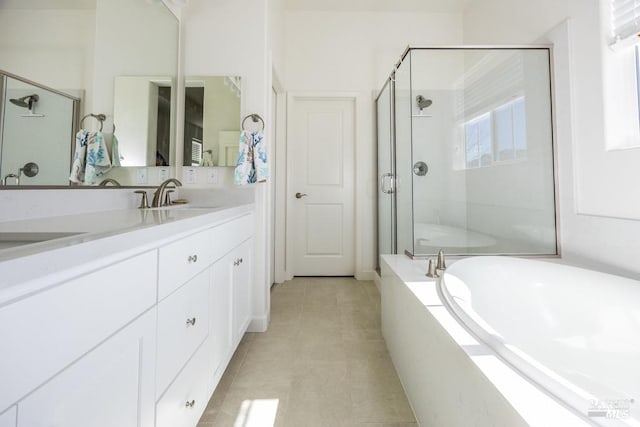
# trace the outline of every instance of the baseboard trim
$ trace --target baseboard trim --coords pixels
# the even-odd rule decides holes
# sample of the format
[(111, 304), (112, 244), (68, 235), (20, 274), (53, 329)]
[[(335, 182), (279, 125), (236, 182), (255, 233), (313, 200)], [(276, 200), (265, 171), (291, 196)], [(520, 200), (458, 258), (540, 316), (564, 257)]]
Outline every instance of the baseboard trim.
[(356, 280), (369, 281), (375, 280), (376, 275), (375, 271), (360, 271), (362, 272), (358, 272), (354, 275)]
[(269, 321), (268, 316), (261, 316), (263, 317), (254, 318), (251, 320), (247, 329), (247, 332), (266, 332), (268, 327)]

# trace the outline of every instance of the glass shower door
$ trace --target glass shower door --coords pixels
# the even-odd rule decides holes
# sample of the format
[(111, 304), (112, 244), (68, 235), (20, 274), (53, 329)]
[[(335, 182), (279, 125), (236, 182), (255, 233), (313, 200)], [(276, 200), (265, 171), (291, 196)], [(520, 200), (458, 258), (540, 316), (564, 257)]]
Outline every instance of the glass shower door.
[(465, 49), (415, 49), (410, 52), (411, 92), (409, 103), (411, 110), (411, 159), (413, 246), (412, 255), (432, 255), (442, 249), (449, 254), (497, 254), (548, 255), (557, 253), (555, 215), (549, 50), (545, 48), (508, 49), (469, 48)]
[(393, 94), (393, 81), (389, 79), (376, 101), (377, 117), (377, 125), (378, 187), (378, 257), (383, 254), (395, 254), (395, 218), (393, 152), (393, 108), (392, 104)]

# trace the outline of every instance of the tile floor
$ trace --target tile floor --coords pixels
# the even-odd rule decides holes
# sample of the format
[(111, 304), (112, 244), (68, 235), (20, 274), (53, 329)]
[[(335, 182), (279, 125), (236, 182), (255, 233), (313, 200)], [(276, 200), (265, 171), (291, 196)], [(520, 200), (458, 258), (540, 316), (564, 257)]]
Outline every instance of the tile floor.
[[(351, 278), (297, 278), (272, 288), (271, 310), (271, 322), (267, 333), (247, 333), (240, 344), (197, 427), (261, 425), (265, 426), (307, 427), (322, 426), (408, 427), (417, 425), (382, 338), (380, 326), (380, 296), (374, 282), (357, 281)], [(250, 422), (236, 422), (243, 412)]]

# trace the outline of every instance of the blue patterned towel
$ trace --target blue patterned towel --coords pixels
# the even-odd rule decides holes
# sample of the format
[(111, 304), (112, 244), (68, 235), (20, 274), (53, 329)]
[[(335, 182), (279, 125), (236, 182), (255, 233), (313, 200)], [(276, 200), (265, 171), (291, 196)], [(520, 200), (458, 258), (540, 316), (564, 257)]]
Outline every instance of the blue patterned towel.
[(234, 176), (234, 181), (236, 185), (242, 185), (251, 184), (259, 182), (266, 182), (269, 174), (264, 134), (260, 131), (251, 132), (247, 131), (243, 131), (240, 136), (239, 147), (239, 153)]
[(76, 149), (70, 175), (69, 180), (76, 183), (88, 185), (92, 185), (96, 184), (96, 178), (105, 174), (112, 168), (104, 138), (102, 132), (89, 132), (85, 130), (80, 130), (76, 135)]

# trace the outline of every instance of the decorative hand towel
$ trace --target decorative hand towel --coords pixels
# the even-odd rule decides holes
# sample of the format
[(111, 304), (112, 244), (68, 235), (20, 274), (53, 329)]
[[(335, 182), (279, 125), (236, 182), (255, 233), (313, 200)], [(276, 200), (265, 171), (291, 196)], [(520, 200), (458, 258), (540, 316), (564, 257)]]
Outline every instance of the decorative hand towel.
[(116, 133), (112, 134), (112, 144), (111, 157), (112, 161), (111, 163), (113, 167), (120, 167), (122, 158), (119, 152), (119, 142), (115, 134)]
[(105, 174), (111, 169), (111, 164), (102, 132), (89, 132), (85, 130), (80, 130), (76, 136), (76, 149), (69, 179), (71, 182), (82, 183), (88, 185), (92, 185), (96, 183), (96, 178)]
[(88, 131), (81, 129), (76, 135), (76, 141), (75, 152), (70, 174), (69, 179), (73, 183), (84, 183), (85, 169), (86, 151), (89, 135)]
[(248, 131), (243, 131), (240, 136), (239, 147), (239, 154), (234, 176), (234, 184), (241, 185), (251, 184), (259, 182), (265, 182), (268, 177), (269, 173), (266, 154), (266, 149), (263, 132), (259, 131), (250, 132)]

